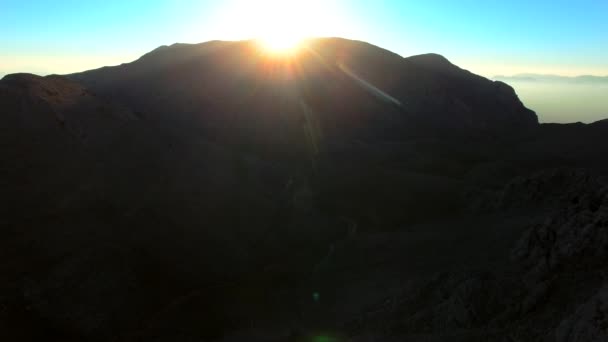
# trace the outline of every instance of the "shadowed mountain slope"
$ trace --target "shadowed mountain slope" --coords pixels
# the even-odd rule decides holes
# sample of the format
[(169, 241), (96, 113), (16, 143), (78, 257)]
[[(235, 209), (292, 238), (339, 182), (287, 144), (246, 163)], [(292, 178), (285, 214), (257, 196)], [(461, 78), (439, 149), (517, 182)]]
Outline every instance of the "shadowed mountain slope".
[[(302, 108), (306, 108), (319, 119), (324, 130), (331, 136), (332, 130), (347, 131), (354, 129), (371, 131), (375, 128), (381, 129), (384, 138), (390, 125), (402, 134), (408, 127), (422, 124), (455, 132), (467, 129), (486, 130), (508, 130), (534, 127), (537, 123), (536, 115), (524, 107), (510, 87), (500, 82), (493, 82), (460, 69), (441, 56), (431, 54), (406, 58), (366, 43), (335, 38), (308, 40), (302, 48), (291, 56), (271, 56), (252, 41), (230, 42), (212, 42), (195, 45), (179, 44), (155, 50), (132, 63), (70, 75), (101, 95), (125, 102), (151, 115), (159, 115), (166, 119), (178, 116), (189, 121), (199, 118), (208, 129), (219, 135), (232, 120), (238, 126), (260, 126), (269, 139), (283, 129), (281, 120), (293, 120), (302, 116)], [(352, 74), (400, 102), (400, 106), (382, 100), (353, 80)]]
[(0, 171), (4, 200), (0, 210), (0, 338), (15, 341), (43, 340), (58, 341), (295, 341), (331, 338), (335, 340), (495, 341), (600, 341), (605, 333), (605, 230), (607, 160), (606, 123), (539, 126), (535, 114), (523, 106), (511, 87), (464, 71), (435, 53), (405, 58), (363, 42), (330, 38), (311, 40), (295, 55), (268, 55), (251, 41), (162, 46), (132, 63), (64, 76), (7, 75), (0, 82), (0, 151), (3, 156)]

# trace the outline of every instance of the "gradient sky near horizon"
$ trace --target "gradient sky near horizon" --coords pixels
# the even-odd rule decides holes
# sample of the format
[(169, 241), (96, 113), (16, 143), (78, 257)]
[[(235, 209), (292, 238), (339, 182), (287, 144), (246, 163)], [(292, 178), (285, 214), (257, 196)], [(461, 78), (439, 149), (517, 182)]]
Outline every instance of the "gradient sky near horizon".
[(159, 46), (177, 42), (194, 43), (217, 39), (231, 40), (251, 38), (272, 30), (288, 30), (297, 24), (299, 32), (309, 36), (339, 36), (367, 41), (405, 56), (431, 52), (440, 53), (462, 67), (489, 77), (500, 74), (508, 75), (525, 72), (570, 75), (587, 74), (608, 75), (608, 1), (598, 0), (565, 1), (561, 0), (462, 1), (442, 0), (411, 1), (331, 0), (286, 1), (260, 0), (197, 1), (193, 0), (84, 0), (0, 0), (0, 75), (19, 71), (43, 74), (72, 72), (130, 61)]

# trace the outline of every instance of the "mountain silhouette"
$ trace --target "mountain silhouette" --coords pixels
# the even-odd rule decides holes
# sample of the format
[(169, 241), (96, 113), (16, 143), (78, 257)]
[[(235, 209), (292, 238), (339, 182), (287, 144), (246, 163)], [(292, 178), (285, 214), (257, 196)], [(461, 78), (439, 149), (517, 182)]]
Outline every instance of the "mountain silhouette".
[(253, 41), (178, 44), (160, 47), (131, 63), (62, 76), (6, 75), (0, 82), (0, 142), (3, 201), (0, 211), (0, 309), (0, 336), (7, 340), (108, 341), (239, 341), (360, 340), (507, 341), (511, 340), (600, 341), (605, 337), (606, 297), (606, 183), (607, 123), (539, 124), (535, 113), (524, 106), (510, 86), (472, 74), (434, 53), (405, 58), (367, 43), (337, 38), (308, 39), (296, 53), (283, 55), (268, 54)]
[[(267, 55), (254, 41), (228, 42), (212, 42), (194, 45), (179, 44), (155, 50), (132, 63), (68, 76), (83, 83), (99, 95), (114, 98), (157, 116), (203, 116), (205, 124), (209, 122), (224, 124), (228, 115), (245, 112), (263, 126), (268, 119), (275, 123), (274, 117), (281, 112), (296, 117), (303, 103), (321, 120), (328, 121), (327, 126), (368, 125), (390, 119), (392, 125), (411, 125), (418, 122), (451, 129), (515, 129), (533, 127), (537, 122), (535, 115), (521, 104), (511, 87), (499, 82), (493, 82), (460, 69), (441, 56), (432, 54), (406, 58), (366, 43), (335, 38), (308, 40), (296, 56), (280, 60)], [(374, 97), (370, 90), (353, 81), (353, 75), (400, 102), (399, 109)], [(401, 115), (402, 111), (411, 115)]]

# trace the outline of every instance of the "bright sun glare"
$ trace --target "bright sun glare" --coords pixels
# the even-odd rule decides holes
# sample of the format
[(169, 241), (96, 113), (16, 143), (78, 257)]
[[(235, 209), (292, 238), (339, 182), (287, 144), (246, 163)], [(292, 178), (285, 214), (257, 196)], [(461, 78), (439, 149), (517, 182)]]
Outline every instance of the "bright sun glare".
[(259, 38), (262, 42), (265, 48), (273, 52), (281, 53), (286, 52), (293, 51), (304, 37), (308, 28), (312, 24), (305, 21), (307, 16), (302, 6), (302, 2), (288, 1), (268, 1), (261, 3), (257, 13), (258, 17)]
[(348, 31), (349, 24), (344, 18), (348, 16), (343, 10), (337, 7), (337, 1), (316, 0), (226, 0), (221, 12), (217, 14), (215, 18), (221, 18), (221, 31), (223, 38), (235, 40), (256, 38), (265, 51), (276, 54), (290, 53), (298, 49), (301, 45), (302, 41), (310, 37), (333, 36), (349, 36)]
[(299, 47), (301, 40), (318, 33), (321, 28), (328, 28), (324, 25), (328, 7), (321, 0), (259, 0), (257, 1), (237, 1), (232, 4), (232, 20), (235, 24), (231, 29), (236, 31), (247, 30), (246, 36), (257, 38), (263, 48), (272, 53), (283, 53), (292, 52)]
[(264, 47), (272, 52), (280, 53), (292, 51), (298, 47), (300, 42), (302, 38), (294, 35), (284, 34), (277, 34), (275, 35), (270, 35), (261, 37), (261, 41)]

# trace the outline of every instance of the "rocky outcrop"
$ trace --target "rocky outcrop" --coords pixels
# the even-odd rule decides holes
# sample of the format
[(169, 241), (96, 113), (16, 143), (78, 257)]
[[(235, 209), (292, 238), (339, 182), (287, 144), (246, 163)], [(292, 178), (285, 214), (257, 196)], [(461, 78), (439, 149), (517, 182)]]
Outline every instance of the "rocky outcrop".
[(608, 287), (603, 287), (586, 302), (580, 305), (573, 314), (562, 321), (555, 332), (555, 342), (596, 342), (605, 341), (608, 337)]
[[(12, 132), (4, 132), (5, 136), (11, 134), (16, 130), (23, 130), (20, 134), (26, 136), (35, 134), (40, 136), (39, 140), (46, 140), (50, 143), (61, 138), (57, 137), (52, 138), (44, 136), (43, 129), (50, 133), (54, 128), (60, 128), (64, 133), (85, 144), (106, 144), (114, 138), (115, 131), (127, 121), (136, 120), (137, 117), (134, 112), (109, 100), (101, 100), (80, 84), (67, 78), (55, 75), (44, 77), (28, 74), (12, 74), (4, 77), (0, 82), (0, 104), (3, 108), (4, 120), (17, 121), (18, 125), (11, 127)], [(47, 120), (53, 120), (55, 124), (49, 124)]]
[(431, 293), (432, 298), (426, 297), (429, 303), (433, 303), (417, 313), (409, 319), (413, 329), (428, 332), (444, 332), (480, 328), (488, 325), (495, 320), (513, 304), (512, 284), (505, 279), (498, 279), (496, 275), (490, 272), (452, 272), (445, 274), (441, 274), (426, 285), (424, 291)]
[[(562, 319), (560, 323), (553, 328), (556, 341), (602, 341), (608, 338), (608, 324), (606, 320), (606, 292), (605, 261), (608, 254), (608, 190), (604, 181), (591, 172), (583, 170), (558, 169), (543, 172), (526, 179), (521, 179), (508, 186), (503, 200), (508, 199), (506, 203), (541, 207), (545, 213), (540, 222), (533, 225), (525, 231), (513, 249), (511, 256), (522, 268), (522, 279), (529, 294), (541, 293), (542, 297), (534, 301), (532, 308), (536, 311), (540, 310), (555, 320)], [(577, 300), (588, 298), (586, 303), (579, 305)], [(574, 313), (566, 314), (565, 308), (570, 308)]]
[[(572, 170), (560, 169), (549, 171), (511, 185), (505, 193), (503, 200), (521, 205), (537, 203), (544, 205), (552, 205), (553, 211), (548, 214), (544, 221), (527, 230), (513, 251), (513, 257), (521, 262), (539, 276), (557, 268), (600, 260), (608, 255), (608, 188), (594, 176), (582, 170)], [(528, 189), (523, 191), (514, 189), (522, 185)], [(525, 194), (523, 198), (515, 193)]]

